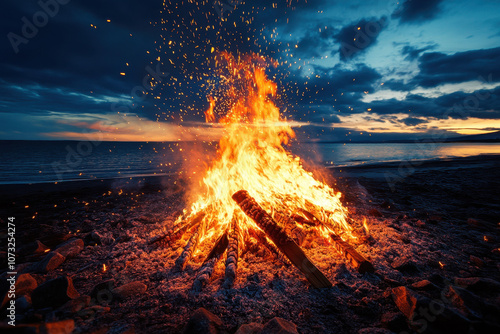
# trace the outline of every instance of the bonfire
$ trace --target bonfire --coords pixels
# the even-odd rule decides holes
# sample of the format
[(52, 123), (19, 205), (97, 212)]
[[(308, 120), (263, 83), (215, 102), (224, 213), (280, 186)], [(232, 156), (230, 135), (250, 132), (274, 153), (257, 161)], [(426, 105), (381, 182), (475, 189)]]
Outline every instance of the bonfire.
[(215, 265), (225, 255), (225, 287), (231, 287), (236, 277), (239, 256), (247, 243), (259, 243), (266, 247), (282, 261), (293, 264), (302, 271), (312, 285), (319, 288), (330, 287), (331, 283), (309, 259), (301, 246), (305, 236), (311, 235), (324, 239), (345, 256), (360, 272), (373, 271), (372, 265), (353, 249), (349, 244), (358, 238), (348, 220), (348, 211), (341, 202), (341, 193), (314, 178), (313, 173), (304, 169), (301, 159), (284, 148), (295, 135), (293, 130), (273, 101), (277, 93), (277, 85), (266, 76), (266, 68), (275, 65), (272, 61), (253, 54), (237, 57), (222, 52), (215, 60), (219, 81), (209, 99), (210, 105), (205, 114), (206, 122), (218, 122), (224, 130), (215, 159), (206, 171), (198, 186), (192, 189), (188, 208), (177, 219), (172, 229), (151, 239), (150, 243), (162, 242), (168, 246), (186, 234), (190, 236), (175, 264), (176, 269), (182, 270), (190, 260), (198, 245), (203, 242), (210, 242), (213, 246), (199, 270), (193, 285), (194, 290), (200, 291), (209, 281)]

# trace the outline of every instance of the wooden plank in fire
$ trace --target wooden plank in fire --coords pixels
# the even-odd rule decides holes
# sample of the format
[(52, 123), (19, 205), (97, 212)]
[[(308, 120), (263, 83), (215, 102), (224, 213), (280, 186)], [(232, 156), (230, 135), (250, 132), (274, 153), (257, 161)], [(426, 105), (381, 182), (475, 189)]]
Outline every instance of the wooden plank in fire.
[(180, 239), (184, 234), (187, 230), (197, 225), (203, 220), (206, 214), (203, 210), (196, 214), (196, 215), (177, 225), (171, 229), (153, 237), (148, 241), (148, 244), (153, 244), (157, 242), (165, 239), (166, 243), (170, 244)]
[(201, 267), (196, 278), (193, 283), (193, 291), (200, 292), (202, 289), (208, 282), (213, 272), (214, 267), (220, 258), (226, 250), (228, 246), (228, 234), (227, 229), (223, 235), (218, 238), (214, 246), (204, 261)]
[(281, 252), (278, 249), (273, 243), (269, 242), (267, 238), (265, 233), (261, 230), (259, 230), (251, 228), (250, 230), (249, 228), (249, 235), (256, 239), (260, 245), (264, 245), (275, 257), (287, 267), (291, 265), (291, 264), (287, 257)]
[(175, 262), (175, 270), (179, 271), (184, 270), (185, 267), (191, 258), (198, 244), (200, 237), (200, 227), (198, 227), (194, 233), (191, 236), (180, 256), (179, 256)]
[(250, 196), (246, 190), (241, 190), (232, 195), (232, 197), (244, 212), (265, 232), (282, 253), (286, 255), (291, 262), (303, 273), (311, 284), (317, 288), (327, 288), (333, 285), (316, 266), (309, 260), (304, 252), (285, 232), (272, 218), (266, 211), (262, 209), (258, 203)]
[(239, 225), (236, 216), (232, 219), (231, 223), (228, 240), (228, 246), (226, 259), (225, 266), (226, 267), (225, 271), (224, 288), (231, 288), (233, 285), (236, 278), (238, 262), (239, 254)]
[[(333, 242), (334, 248), (349, 261), (349, 262), (358, 272), (362, 274), (367, 272), (371, 273), (375, 272), (373, 265), (360, 254), (349, 244), (345, 241), (341, 239), (338, 235), (332, 232), (330, 233), (330, 237)], [(300, 210), (308, 217), (312, 217), (321, 224), (321, 222), (315, 215), (305, 209)]]
[(356, 268), (358, 272), (362, 274), (367, 273), (371, 273), (375, 272), (374, 266), (353, 248), (353, 247), (343, 240), (337, 235), (333, 233), (330, 233), (330, 237), (333, 242), (334, 248), (341, 254), (350, 262), (352, 266)]

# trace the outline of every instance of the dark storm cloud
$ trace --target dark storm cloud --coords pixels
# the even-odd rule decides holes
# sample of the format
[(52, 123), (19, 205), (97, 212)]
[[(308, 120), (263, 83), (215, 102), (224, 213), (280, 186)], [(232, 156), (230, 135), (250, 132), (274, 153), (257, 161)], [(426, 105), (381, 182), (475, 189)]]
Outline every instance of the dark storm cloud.
[(415, 23), (433, 19), (440, 13), (440, 4), (443, 0), (407, 0), (392, 14), (392, 18), (399, 18), (401, 23)]
[(484, 89), (470, 93), (458, 92), (444, 95), (437, 98), (430, 98), (411, 94), (401, 101), (394, 99), (389, 99), (371, 102), (366, 105), (371, 108), (373, 113), (380, 115), (404, 114), (408, 114), (410, 119), (409, 122), (413, 122), (412, 118), (437, 119), (467, 119), (472, 117), (483, 119), (496, 119), (500, 118), (500, 87), (488, 90)]
[(409, 60), (411, 61), (417, 59), (423, 52), (431, 50), (436, 48), (438, 46), (434, 44), (433, 45), (429, 45), (421, 48), (419, 48), (409, 45), (405, 45), (401, 50), (401, 54), (405, 56), (405, 60)]
[(405, 125), (410, 126), (416, 126), (425, 123), (429, 122), (428, 121), (423, 119), (411, 117), (407, 117), (407, 118), (402, 119), (402, 121)]
[(338, 50), (341, 60), (349, 60), (365, 52), (376, 43), (378, 37), (381, 32), (388, 24), (388, 18), (384, 16), (380, 18), (363, 19), (358, 22), (343, 27), (339, 32), (335, 34), (334, 38), (340, 45)]
[(500, 48), (475, 50), (455, 53), (451, 55), (437, 52), (425, 53), (419, 57), (419, 67), (420, 71), (413, 81), (418, 84), (424, 87), (431, 87), (446, 83), (456, 83), (475, 80), (499, 82), (500, 78)]
[[(292, 118), (298, 121), (309, 121), (313, 123), (339, 123), (339, 113), (344, 113), (361, 112), (366, 110), (358, 110), (360, 104), (364, 109), (364, 105), (360, 100), (365, 93), (374, 91), (373, 85), (382, 77), (379, 73), (372, 68), (360, 64), (349, 70), (344, 68), (340, 65), (330, 68), (315, 66), (314, 71), (315, 75), (309, 78), (300, 75), (300, 72), (295, 72), (287, 78), (286, 85), (291, 92), (288, 96), (286, 104), (290, 106), (293, 111)], [(356, 108), (355, 112), (350, 108)]]

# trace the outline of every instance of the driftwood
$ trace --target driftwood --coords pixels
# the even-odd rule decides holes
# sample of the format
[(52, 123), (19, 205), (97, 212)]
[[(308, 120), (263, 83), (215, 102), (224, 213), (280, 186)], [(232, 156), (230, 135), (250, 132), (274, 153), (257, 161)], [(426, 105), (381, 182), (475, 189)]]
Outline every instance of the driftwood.
[(224, 287), (228, 288), (232, 287), (236, 278), (237, 268), (238, 264), (239, 250), (239, 225), (235, 216), (232, 220), (229, 233), (228, 248), (225, 265), (225, 274)]
[(211, 251), (204, 261), (200, 269), (196, 278), (193, 283), (193, 290), (196, 292), (200, 292), (205, 285), (207, 284), (211, 276), (216, 263), (220, 258), (223, 254), (228, 246), (228, 237), (227, 231), (220, 237), (219, 237)]
[(358, 270), (358, 272), (362, 274), (367, 272), (371, 273), (375, 272), (373, 265), (361, 255), (351, 246), (346, 242), (342, 240), (339, 236), (333, 233), (330, 233), (330, 237), (336, 250), (344, 256), (352, 265), (354, 267)]
[(272, 218), (267, 212), (263, 210), (255, 200), (244, 189), (234, 193), (232, 197), (238, 204), (245, 213), (265, 232), (282, 253), (286, 255), (291, 262), (300, 270), (304, 273), (309, 282), (316, 288), (321, 288), (332, 287), (331, 283), (323, 274), (307, 257), (303, 251), (285, 232)]
[(170, 244), (180, 239), (187, 230), (199, 224), (203, 219), (206, 215), (204, 211), (199, 212), (199, 213), (185, 221), (175, 226), (171, 229), (153, 237), (148, 241), (148, 244), (152, 244), (157, 242), (163, 240), (168, 244)]

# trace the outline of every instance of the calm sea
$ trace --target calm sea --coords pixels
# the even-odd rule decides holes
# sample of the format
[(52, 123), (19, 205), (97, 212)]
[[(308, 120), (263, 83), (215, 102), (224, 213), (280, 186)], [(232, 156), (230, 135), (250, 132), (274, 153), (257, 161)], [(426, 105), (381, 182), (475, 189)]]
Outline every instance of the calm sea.
[[(172, 175), (183, 170), (201, 168), (208, 165), (215, 151), (214, 145), (208, 144), (197, 144), (193, 151), (193, 143), (151, 143), (105, 142), (98, 143), (70, 141), (0, 141), (0, 184), (15, 184), (65, 181), (159, 175)], [(425, 160), (442, 158), (463, 157), (481, 154), (500, 154), (500, 144), (486, 143), (367, 143), (351, 143), (347, 144), (325, 143), (303, 144), (291, 148), (294, 153), (310, 161), (329, 166), (346, 166), (408, 160)], [(187, 166), (185, 161), (191, 161)]]

